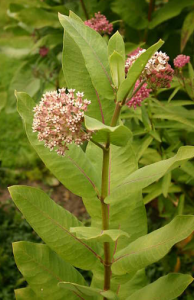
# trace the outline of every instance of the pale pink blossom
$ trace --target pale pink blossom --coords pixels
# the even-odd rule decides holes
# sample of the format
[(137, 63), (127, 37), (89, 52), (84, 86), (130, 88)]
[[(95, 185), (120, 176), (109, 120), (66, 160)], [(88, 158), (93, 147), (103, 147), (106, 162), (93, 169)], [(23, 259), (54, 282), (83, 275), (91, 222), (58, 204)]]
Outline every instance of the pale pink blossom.
[(190, 62), (190, 56), (182, 55), (183, 54), (179, 55), (175, 58), (173, 62), (174, 62), (174, 66), (177, 68), (181, 68), (185, 66), (186, 64)]
[[(134, 107), (135, 110), (137, 106), (141, 106), (141, 102), (145, 99), (148, 98), (151, 91), (152, 90), (147, 88), (147, 83), (144, 83), (141, 87), (135, 94), (127, 103), (126, 101), (127, 106), (132, 107)], [(137, 81), (135, 85), (134, 92), (137, 89), (141, 82), (142, 81), (138, 80)]]
[[(142, 80), (146, 80), (148, 87), (154, 90), (160, 88), (169, 88), (173, 77), (174, 71), (168, 62), (169, 61), (169, 57), (164, 53), (160, 51), (160, 52), (157, 51), (149, 60), (144, 69), (141, 75), (140, 79)], [(130, 55), (126, 61), (125, 66), (125, 71), (127, 75), (129, 69), (139, 56), (147, 50), (144, 49), (140, 50), (134, 55)]]
[(61, 88), (58, 93), (57, 91), (48, 92), (44, 94), (39, 104), (35, 107), (33, 111), (35, 112), (33, 122), (33, 132), (38, 132), (38, 140), (44, 142), (45, 146), (49, 148), (51, 152), (54, 148), (59, 155), (64, 155), (66, 150), (68, 150), (68, 145), (74, 143), (77, 145), (81, 145), (85, 141), (89, 140), (91, 136), (91, 132), (83, 128), (84, 113), (86, 112), (88, 105), (92, 102), (86, 99), (83, 99), (85, 93), (81, 92), (77, 92), (75, 97), (75, 90), (73, 89), (66, 90), (65, 88)]
[(97, 13), (95, 13), (95, 17), (88, 20), (84, 22), (87, 26), (93, 29), (101, 34), (111, 34), (113, 30), (113, 25), (110, 23), (109, 22), (106, 17), (99, 12)]

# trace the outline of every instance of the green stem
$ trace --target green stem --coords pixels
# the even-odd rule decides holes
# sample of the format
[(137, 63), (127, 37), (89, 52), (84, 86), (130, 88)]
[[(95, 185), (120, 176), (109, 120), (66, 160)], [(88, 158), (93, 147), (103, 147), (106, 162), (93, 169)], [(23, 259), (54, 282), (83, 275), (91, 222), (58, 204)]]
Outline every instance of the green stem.
[[(102, 176), (101, 195), (101, 199), (102, 221), (102, 230), (108, 230), (109, 228), (109, 215), (108, 206), (104, 201), (104, 199), (108, 196), (109, 178), (109, 171), (110, 149), (110, 144), (108, 141), (107, 143), (103, 150), (103, 157)], [(111, 281), (111, 264), (112, 264), (110, 248), (110, 243), (106, 242), (105, 242), (103, 246), (104, 246), (104, 290), (108, 290), (110, 289)], [(117, 102), (114, 113), (112, 118), (111, 125), (112, 127), (116, 126), (120, 113), (122, 107), (122, 103), (118, 102)], [(107, 300), (106, 296), (103, 300)]]
[[(109, 144), (106, 146), (108, 146), (107, 150), (103, 150), (103, 159), (102, 178), (101, 197), (102, 218), (102, 230), (108, 230), (109, 228), (109, 220), (108, 205), (104, 203), (104, 199), (108, 196), (108, 189), (109, 169), (109, 157), (110, 151)], [(110, 243), (106, 242), (104, 244), (104, 290), (109, 290), (110, 288), (111, 268), (111, 260), (110, 247)], [(106, 299), (105, 297), (104, 300)]]
[(85, 16), (88, 21), (89, 17), (84, 1), (84, 0), (80, 0), (81, 5), (84, 12)]

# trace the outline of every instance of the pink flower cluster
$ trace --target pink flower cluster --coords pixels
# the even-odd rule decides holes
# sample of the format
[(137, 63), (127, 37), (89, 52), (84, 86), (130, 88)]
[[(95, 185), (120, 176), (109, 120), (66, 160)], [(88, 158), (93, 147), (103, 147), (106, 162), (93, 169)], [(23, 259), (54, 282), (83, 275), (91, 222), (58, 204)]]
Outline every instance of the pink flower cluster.
[(173, 62), (174, 62), (174, 65), (176, 68), (180, 68), (184, 67), (188, 62), (189, 64), (190, 58), (190, 56), (182, 55), (183, 54), (179, 55), (175, 58)]
[(72, 144), (73, 142), (77, 145), (81, 145), (85, 141), (89, 140), (92, 133), (86, 130), (84, 131), (82, 127), (82, 123), (84, 119), (84, 113), (91, 102), (86, 99), (83, 99), (84, 93), (78, 92), (74, 95), (75, 90), (73, 89), (66, 90), (65, 88), (61, 88), (58, 93), (57, 91), (48, 92), (44, 94), (40, 102), (34, 109), (35, 115), (34, 113), (33, 126), (33, 132), (38, 132), (38, 137), (39, 141), (44, 141), (45, 146), (49, 148), (51, 152), (55, 147), (57, 154), (64, 156), (66, 150), (68, 150), (68, 144)]
[[(147, 83), (144, 83), (141, 87), (135, 94), (126, 104), (131, 108), (133, 106), (135, 110), (137, 106), (141, 106), (141, 102), (145, 99), (148, 98), (151, 91), (152, 90), (147, 88)], [(138, 80), (137, 81), (135, 85), (134, 92), (137, 89), (141, 82), (142, 81)]]
[(111, 33), (113, 30), (113, 25), (110, 23), (109, 22), (106, 17), (99, 12), (97, 13), (95, 13), (95, 17), (88, 20), (84, 22), (87, 26), (93, 29), (101, 34), (111, 34)]
[[(154, 90), (160, 88), (169, 88), (173, 77), (174, 71), (171, 67), (168, 62), (169, 61), (169, 57), (164, 53), (160, 51), (161, 52), (155, 52), (155, 53), (148, 62), (145, 67), (144, 71), (142, 72), (141, 79), (146, 80), (147, 83), (149, 87), (150, 88)], [(129, 69), (134, 62), (140, 55), (146, 51), (145, 49), (140, 49), (139, 52), (134, 55), (130, 55), (128, 59), (126, 60), (125, 69), (126, 73), (127, 73)]]

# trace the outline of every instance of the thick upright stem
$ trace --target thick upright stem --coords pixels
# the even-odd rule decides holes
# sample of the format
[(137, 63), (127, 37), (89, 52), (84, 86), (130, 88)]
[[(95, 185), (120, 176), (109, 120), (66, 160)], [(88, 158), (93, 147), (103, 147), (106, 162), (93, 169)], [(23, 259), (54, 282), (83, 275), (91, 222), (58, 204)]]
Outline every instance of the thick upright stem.
[[(103, 158), (102, 177), (101, 198), (102, 218), (102, 230), (108, 230), (109, 228), (109, 220), (108, 205), (104, 203), (104, 199), (108, 196), (108, 189), (109, 169), (109, 152), (110, 154), (109, 144), (107, 144), (106, 148), (103, 152)], [(104, 290), (109, 290), (110, 288), (111, 267), (111, 265), (110, 244), (106, 241), (104, 244)], [(104, 300), (106, 299), (105, 297)]]
[[(109, 170), (110, 148), (110, 143), (108, 142), (103, 150), (103, 158), (102, 175), (101, 196), (102, 219), (102, 230), (108, 230), (109, 228), (109, 215), (108, 206), (104, 201), (104, 199), (108, 196), (109, 176)], [(111, 274), (111, 262), (110, 243), (106, 242), (104, 244), (104, 290), (109, 290), (110, 288)], [(120, 113), (122, 105), (122, 103), (121, 102), (117, 102), (114, 113), (112, 118), (111, 125), (112, 127), (116, 126)], [(104, 300), (108, 299), (104, 297)]]

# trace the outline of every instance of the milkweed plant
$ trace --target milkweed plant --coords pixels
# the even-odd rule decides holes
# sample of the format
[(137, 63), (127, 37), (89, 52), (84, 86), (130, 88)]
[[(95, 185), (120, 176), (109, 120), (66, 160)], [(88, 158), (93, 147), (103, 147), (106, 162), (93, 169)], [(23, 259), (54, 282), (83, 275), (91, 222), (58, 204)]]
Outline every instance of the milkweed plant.
[[(136, 154), (133, 149), (133, 133), (120, 117), (123, 108), (133, 110), (159, 88), (169, 88), (175, 72), (170, 65), (168, 55), (158, 50), (163, 44), (162, 39), (146, 50), (138, 48), (127, 56), (123, 39), (119, 32), (114, 33), (107, 43), (103, 36), (103, 32), (110, 34), (113, 29), (99, 12), (96, 17), (84, 23), (78, 16), (71, 12), (69, 16), (59, 14), (59, 20), (64, 29), (64, 43), (62, 59), (66, 86), (56, 91), (46, 92), (39, 103), (35, 104), (32, 98), (24, 92), (16, 92), (19, 113), (23, 120), (29, 141), (47, 167), (65, 187), (75, 194), (81, 197), (91, 219), (91, 226), (87, 227), (74, 216), (56, 203), (44, 192), (37, 188), (26, 186), (13, 186), (8, 189), (15, 204), (44, 243), (18, 242), (13, 243), (13, 250), (17, 266), (27, 282), (29, 286), (15, 291), (17, 300), (43, 299), (50, 300), (82, 299), (143, 300), (171, 300), (179, 296), (194, 279), (188, 274), (172, 273), (159, 278), (154, 282), (149, 284), (146, 278), (145, 268), (163, 258), (175, 244), (189, 236), (194, 231), (194, 215), (179, 215), (163, 227), (148, 234), (147, 227), (146, 212), (142, 197), (142, 189), (157, 181), (166, 174), (194, 156), (194, 146), (182, 146), (173, 157), (139, 168)], [(174, 60), (175, 70), (183, 68), (189, 61), (188, 57), (181, 55)], [(91, 283), (86, 282), (79, 269), (91, 271), (92, 276)]]

